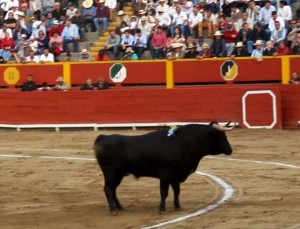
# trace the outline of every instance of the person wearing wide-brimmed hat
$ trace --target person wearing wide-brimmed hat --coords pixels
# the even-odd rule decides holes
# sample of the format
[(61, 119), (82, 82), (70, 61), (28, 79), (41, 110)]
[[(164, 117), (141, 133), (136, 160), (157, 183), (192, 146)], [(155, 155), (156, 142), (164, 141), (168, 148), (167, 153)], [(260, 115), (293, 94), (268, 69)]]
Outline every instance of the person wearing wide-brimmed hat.
[(37, 20), (33, 22), (32, 27), (32, 31), (31, 35), (33, 35), (36, 39), (39, 38), (39, 33), (40, 31), (44, 33), (45, 35), (46, 33), (46, 29), (44, 25), (42, 25), (42, 22), (38, 20)]
[(252, 52), (251, 57), (258, 57), (258, 58), (262, 57), (263, 53), (263, 46), (264, 44), (262, 40), (255, 40), (257, 41), (253, 44), (255, 47), (255, 48)]
[(89, 51), (85, 48), (81, 50), (81, 54), (78, 60), (78, 61), (85, 62), (90, 62), (92, 60), (92, 56)]
[(130, 22), (130, 18), (123, 10), (119, 10), (116, 15), (116, 18), (117, 26), (120, 26), (121, 22), (123, 22), (123, 21), (127, 24), (131, 23)]
[(167, 54), (167, 59), (172, 60), (179, 59), (183, 59), (185, 55), (185, 51), (183, 49), (183, 43), (174, 43), (171, 45), (172, 51), (168, 53)]
[(187, 59), (196, 58), (199, 54), (199, 53), (196, 49), (197, 47), (195, 43), (189, 43), (187, 47), (187, 52), (185, 54), (184, 58)]
[(207, 43), (203, 43), (201, 47), (201, 50), (196, 58), (199, 59), (207, 58), (211, 58), (212, 56), (212, 51), (208, 44)]
[(121, 58), (124, 60), (136, 60), (138, 59), (138, 55), (135, 53), (132, 47), (127, 47), (127, 48), (123, 57)]
[(56, 91), (67, 91), (69, 87), (64, 83), (64, 79), (63, 76), (59, 76), (56, 80), (56, 84), (52, 89)]
[[(99, 33), (100, 34), (107, 31), (109, 18), (109, 8), (103, 4), (106, 2), (103, 0), (99, 0), (99, 4), (97, 8), (96, 18), (94, 18), (94, 24), (96, 28), (96, 29)], [(102, 29), (100, 28), (100, 24), (102, 24)]]
[(147, 13), (146, 10), (147, 5), (142, 1), (144, 0), (136, 0), (136, 3), (132, 5), (133, 13), (135, 15), (139, 16), (139, 15), (141, 11), (145, 12), (143, 14), (145, 15)]
[(227, 56), (227, 52), (226, 43), (223, 37), (223, 35), (220, 31), (216, 31), (214, 34), (214, 38), (212, 44), (211, 43), (212, 55), (214, 57), (225, 57)]
[(233, 51), (230, 56), (233, 58), (234, 57), (245, 57), (249, 56), (242, 41), (236, 43)]
[(93, 4), (93, 0), (84, 0), (82, 4), (83, 8), (82, 15), (84, 19), (85, 25), (85, 32), (95, 32), (96, 30), (96, 28), (94, 24), (94, 19), (95, 19), (97, 14), (96, 9), (96, 8)]

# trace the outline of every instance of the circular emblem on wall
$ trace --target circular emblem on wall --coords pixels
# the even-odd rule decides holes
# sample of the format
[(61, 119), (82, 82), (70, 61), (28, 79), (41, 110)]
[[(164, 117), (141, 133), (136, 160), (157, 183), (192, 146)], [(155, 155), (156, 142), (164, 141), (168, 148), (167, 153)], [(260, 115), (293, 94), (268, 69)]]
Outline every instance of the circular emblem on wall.
[(14, 67), (10, 67), (6, 68), (3, 74), (4, 80), (8, 85), (12, 85), (16, 84), (19, 80), (20, 78), (20, 74), (18, 69)]
[(221, 75), (224, 79), (225, 80), (233, 80), (238, 74), (238, 67), (236, 63), (232, 60), (228, 60), (224, 62), (221, 66)]
[(124, 81), (127, 76), (127, 72), (126, 68), (123, 64), (117, 63), (111, 66), (109, 71), (111, 80), (116, 83), (119, 83)]

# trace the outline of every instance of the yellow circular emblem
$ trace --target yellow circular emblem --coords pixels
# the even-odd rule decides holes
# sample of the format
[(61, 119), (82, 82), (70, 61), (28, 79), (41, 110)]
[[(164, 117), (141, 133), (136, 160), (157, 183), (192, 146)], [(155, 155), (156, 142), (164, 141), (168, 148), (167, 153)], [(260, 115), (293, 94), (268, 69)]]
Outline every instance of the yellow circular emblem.
[(13, 85), (17, 83), (18, 82), (20, 78), (20, 74), (18, 69), (14, 67), (9, 67), (7, 68), (6, 68), (3, 75), (4, 75), (3, 78), (4, 76), (4, 81), (9, 85)]

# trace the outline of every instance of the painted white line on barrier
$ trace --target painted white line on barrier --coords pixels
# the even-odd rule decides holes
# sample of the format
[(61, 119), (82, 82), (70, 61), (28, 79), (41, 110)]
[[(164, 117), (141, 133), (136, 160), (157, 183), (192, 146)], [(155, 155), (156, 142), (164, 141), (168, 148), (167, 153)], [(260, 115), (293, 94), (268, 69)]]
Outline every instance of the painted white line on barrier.
[(51, 159), (66, 160), (77, 160), (90, 161), (94, 161), (97, 159), (89, 158), (73, 157), (63, 157), (47, 156), (39, 156), (39, 158), (47, 159)]
[(150, 226), (141, 228), (142, 229), (148, 229), (161, 227), (166, 225), (175, 223), (183, 221), (188, 219), (194, 217), (201, 215), (222, 205), (229, 201), (233, 195), (234, 191), (233, 187), (220, 178), (210, 174), (202, 172), (196, 171), (195, 174), (206, 176), (213, 180), (221, 186), (222, 186), (224, 190), (224, 194), (221, 200), (220, 200), (216, 203), (208, 206), (204, 208), (200, 209), (193, 213), (173, 219)]
[(284, 163), (263, 161), (254, 160), (242, 159), (229, 158), (217, 157), (208, 156), (204, 158), (213, 159), (222, 160), (237, 161), (250, 163), (267, 164), (275, 166), (285, 167), (287, 168), (300, 169), (300, 166), (288, 164)]
[(0, 155), (0, 157), (9, 158), (31, 158), (31, 156), (25, 155)]

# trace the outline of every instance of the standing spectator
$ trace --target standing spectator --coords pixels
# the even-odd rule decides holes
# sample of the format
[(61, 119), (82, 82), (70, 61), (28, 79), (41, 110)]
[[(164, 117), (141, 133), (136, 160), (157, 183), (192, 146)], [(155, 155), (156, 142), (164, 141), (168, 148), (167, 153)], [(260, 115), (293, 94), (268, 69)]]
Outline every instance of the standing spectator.
[(160, 25), (155, 33), (154, 31), (154, 33), (151, 40), (151, 54), (153, 59), (165, 58), (165, 53), (166, 47), (167, 37), (165, 32), (163, 32), (163, 27), (161, 26)]
[(227, 29), (224, 33), (224, 38), (226, 45), (227, 52), (227, 56), (231, 56), (232, 51), (233, 52), (235, 45), (235, 44), (237, 41), (238, 36), (238, 32), (235, 30), (234, 25), (235, 24), (229, 23)]
[(93, 6), (93, 1), (91, 0), (86, 0), (82, 2), (83, 9), (82, 16), (83, 16), (85, 23), (85, 32), (95, 32), (96, 30), (95, 23), (94, 25), (94, 20), (96, 17), (96, 8), (97, 7)]
[(108, 82), (107, 83), (103, 77), (99, 77), (98, 82), (94, 84), (94, 89), (99, 90), (109, 89), (110, 86)]
[[(104, 5), (104, 0), (99, 0), (99, 6), (97, 8), (96, 18), (94, 18), (94, 24), (96, 28), (100, 35), (102, 32), (106, 32), (108, 27), (109, 13), (109, 9), (108, 7)], [(103, 28), (101, 31), (99, 23), (103, 24)]]
[(212, 54), (213, 57), (226, 57), (227, 55), (227, 51), (226, 44), (224, 38), (222, 38), (222, 34), (223, 35), (220, 31), (216, 31), (214, 35), (214, 38), (211, 46)]
[(45, 48), (43, 51), (43, 53), (40, 57), (40, 62), (43, 63), (49, 63), (54, 62), (54, 55), (51, 53), (50, 53), (48, 48)]
[(190, 33), (191, 34), (193, 38), (198, 38), (198, 27), (199, 23), (203, 21), (203, 16), (201, 12), (200, 13), (197, 7), (193, 7), (192, 13), (189, 16), (188, 21)]
[(113, 21), (114, 20), (117, 6), (117, 0), (106, 0), (105, 2), (105, 6), (109, 8), (109, 21)]
[(56, 91), (66, 91), (68, 90), (68, 86), (64, 83), (64, 78), (61, 76), (59, 76), (56, 80), (57, 83), (56, 84), (52, 89)]
[(77, 25), (72, 23), (71, 19), (67, 19), (65, 25), (65, 26), (62, 32), (62, 35), (61, 35), (63, 39), (63, 46), (64, 52), (69, 52), (69, 49), (68, 44), (71, 43), (72, 43), (74, 47), (74, 51), (77, 52), (78, 52), (78, 42), (80, 38), (79, 37), (79, 30)]
[(21, 87), (21, 91), (34, 91), (38, 88), (37, 87), (34, 81), (33, 82), (33, 78), (31, 74), (30, 73), (27, 77), (27, 78), (26, 82), (23, 83)]
[(289, 84), (291, 84), (300, 85), (300, 77), (297, 71), (293, 71), (291, 77), (290, 81), (289, 79)]
[(90, 62), (92, 60), (92, 56), (87, 49), (82, 49), (80, 57), (79, 57), (78, 61), (83, 62)]

